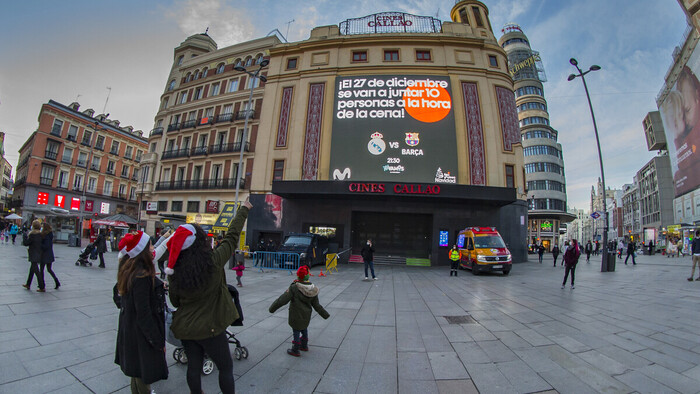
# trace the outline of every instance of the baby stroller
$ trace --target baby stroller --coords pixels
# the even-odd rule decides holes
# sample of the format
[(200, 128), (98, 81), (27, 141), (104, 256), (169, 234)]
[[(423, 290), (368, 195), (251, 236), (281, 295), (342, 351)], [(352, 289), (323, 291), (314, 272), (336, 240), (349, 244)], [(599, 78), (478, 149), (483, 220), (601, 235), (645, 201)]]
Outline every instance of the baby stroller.
[[(173, 357), (176, 362), (183, 364), (187, 364), (188, 360), (184, 348), (179, 340), (173, 336), (166, 319), (167, 330), (166, 337), (167, 342), (177, 347), (173, 352)], [(236, 360), (244, 359), (248, 359), (248, 350), (245, 346), (241, 346), (241, 342), (236, 338), (234, 333), (228, 328), (226, 331), (228, 342), (235, 345), (233, 353)], [(239, 300), (239, 294), (237, 289), (231, 285), (227, 285), (228, 290), (238, 311), (239, 318), (230, 325), (233, 326), (243, 326), (243, 315), (241, 306)], [(202, 371), (203, 375), (208, 375), (212, 373), (214, 369), (214, 363), (205, 353)], [(172, 313), (168, 317), (171, 319)]]
[(85, 248), (81, 250), (78, 259), (75, 264), (77, 266), (92, 266), (92, 263), (88, 259), (94, 260), (97, 258), (96, 247), (92, 244), (88, 244)]

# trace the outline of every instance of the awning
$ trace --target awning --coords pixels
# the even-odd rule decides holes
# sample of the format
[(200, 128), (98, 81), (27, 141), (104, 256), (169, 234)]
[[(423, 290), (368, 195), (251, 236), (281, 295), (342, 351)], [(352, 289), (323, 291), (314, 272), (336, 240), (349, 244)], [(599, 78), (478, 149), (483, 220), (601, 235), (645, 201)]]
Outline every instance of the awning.
[(99, 219), (92, 222), (94, 224), (99, 225), (103, 225), (107, 226), (116, 227), (129, 228), (129, 224), (123, 221), (107, 220), (107, 218), (103, 219)]

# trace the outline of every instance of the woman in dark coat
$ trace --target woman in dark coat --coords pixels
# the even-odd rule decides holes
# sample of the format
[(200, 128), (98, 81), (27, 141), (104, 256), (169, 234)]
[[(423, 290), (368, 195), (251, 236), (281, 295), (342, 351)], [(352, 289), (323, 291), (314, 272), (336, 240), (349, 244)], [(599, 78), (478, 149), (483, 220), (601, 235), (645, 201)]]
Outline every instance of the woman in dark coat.
[(29, 289), (35, 274), (37, 277), (38, 287), (37, 292), (45, 292), (44, 271), (44, 265), (42, 262), (42, 247), (41, 224), (39, 220), (34, 220), (31, 227), (32, 229), (29, 233), (23, 240), (23, 245), (28, 247), (28, 258), (31, 264), (29, 273), (26, 284), (22, 284), (24, 288)]
[(41, 263), (46, 266), (46, 270), (52, 277), (55, 283), (55, 289), (59, 289), (60, 285), (59, 281), (52, 269), (52, 264), (55, 260), (54, 256), (53, 247), (53, 238), (52, 227), (48, 222), (44, 222), (42, 226), (42, 232), (41, 230), (42, 239), (41, 250), (42, 248)]
[(97, 251), (100, 261), (99, 268), (105, 268), (104, 259), (103, 254), (107, 251), (106, 244), (106, 230), (101, 228), (96, 239), (94, 242), (94, 246), (96, 247)]
[(575, 269), (579, 259), (581, 252), (577, 240), (573, 239), (567, 247), (563, 258), (565, 265), (565, 276), (561, 288), (564, 289), (566, 284), (567, 278), (571, 272), (571, 289), (575, 288), (574, 284), (575, 278)]
[(163, 283), (156, 276), (153, 261), (153, 248), (150, 244), (150, 237), (142, 232), (128, 234), (119, 242), (120, 252), (124, 254), (119, 263), (117, 286), (118, 292), (121, 297), (115, 360), (125, 375), (131, 377), (131, 392), (141, 394), (151, 392), (149, 384), (168, 377), (168, 371), (165, 356), (165, 293)]
[[(556, 267), (557, 260), (560, 253), (560, 251), (558, 245), (555, 244), (552, 249), (552, 253), (554, 261), (554, 265), (552, 266)], [(563, 265), (563, 260), (562, 263)]]

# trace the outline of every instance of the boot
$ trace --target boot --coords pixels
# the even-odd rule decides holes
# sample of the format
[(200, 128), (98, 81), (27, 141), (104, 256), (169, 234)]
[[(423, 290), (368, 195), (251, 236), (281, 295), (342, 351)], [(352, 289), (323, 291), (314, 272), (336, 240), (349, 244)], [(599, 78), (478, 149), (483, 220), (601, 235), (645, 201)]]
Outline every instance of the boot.
[(450, 272), (450, 277), (452, 277), (454, 272), (452, 269)]
[(308, 340), (306, 339), (301, 339), (300, 342), (299, 350), (302, 351), (307, 351), (309, 350), (308, 345)]
[(292, 348), (291, 348), (287, 350), (287, 354), (291, 355), (292, 356), (299, 357), (300, 355), (299, 349), (300, 347), (298, 342), (294, 341), (291, 343), (293, 343)]
[(458, 276), (458, 272), (456, 269), (454, 273), (455, 277)]

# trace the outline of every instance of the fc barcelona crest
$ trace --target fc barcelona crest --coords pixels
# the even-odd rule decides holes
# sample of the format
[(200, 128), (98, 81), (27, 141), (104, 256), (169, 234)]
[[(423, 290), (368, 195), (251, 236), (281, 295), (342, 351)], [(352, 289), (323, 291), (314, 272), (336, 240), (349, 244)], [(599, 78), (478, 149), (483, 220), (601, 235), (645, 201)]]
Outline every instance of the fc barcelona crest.
[(413, 147), (418, 145), (420, 141), (419, 140), (419, 135), (418, 131), (413, 133), (405, 133), (406, 136), (405, 139), (406, 144)]

